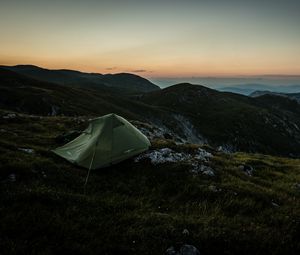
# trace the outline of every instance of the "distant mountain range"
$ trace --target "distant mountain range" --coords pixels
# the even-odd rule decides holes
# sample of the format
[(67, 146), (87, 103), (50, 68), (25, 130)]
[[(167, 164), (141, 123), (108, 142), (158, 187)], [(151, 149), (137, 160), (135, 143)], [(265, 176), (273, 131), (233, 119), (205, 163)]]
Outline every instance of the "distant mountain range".
[[(137, 75), (129, 73), (106, 74), (94, 73), (89, 73), (72, 70), (61, 69), (57, 70), (51, 70), (32, 65), (26, 65), (6, 66), (0, 65), (0, 68), (7, 69), (34, 79), (55, 84), (57, 84), (75, 87), (90, 87), (97, 88), (104, 87), (117, 88), (121, 91), (126, 92), (149, 92), (157, 90), (160, 90), (160, 87), (146, 79)], [(269, 91), (279, 93), (300, 93), (300, 85), (275, 85), (256, 83), (244, 83), (246, 84), (241, 84), (229, 86), (228, 85), (222, 86), (217, 86), (217, 90), (225, 92), (230, 92), (245, 95), (249, 95), (256, 91)], [(210, 79), (206, 79), (209, 85)]]
[(268, 91), (280, 93), (300, 93), (300, 85), (290, 85), (274, 86), (262, 84), (242, 84), (238, 85), (223, 87), (218, 88), (219, 91), (222, 91), (236, 93), (245, 95), (249, 95), (254, 92), (257, 91)]
[(279, 96), (288, 98), (292, 100), (296, 100), (299, 104), (300, 102), (300, 93), (281, 93), (269, 91), (256, 91), (252, 93), (248, 96), (253, 97), (260, 97), (266, 95)]
[(150, 92), (128, 93), (120, 93), (119, 87), (107, 86), (69, 86), (37, 80), (6, 69), (0, 68), (0, 109), (8, 110), (23, 113), (43, 115), (67, 115), (74, 116), (83, 115), (92, 117), (114, 112), (129, 119), (134, 119), (153, 124), (172, 136), (179, 136), (184, 141), (195, 143), (207, 143), (222, 150), (231, 151), (238, 151), (259, 152), (278, 155), (300, 156), (300, 104), (286, 97), (268, 94), (257, 97), (249, 97), (237, 94), (217, 91), (203, 86), (184, 83), (171, 86), (167, 88)]
[(118, 88), (126, 90), (143, 92), (147, 92), (156, 90), (160, 89), (158, 86), (152, 83), (148, 80), (139, 76), (133, 74), (127, 73), (110, 74), (88, 73), (81, 72), (72, 70), (52, 70), (46, 69), (32, 65), (18, 65), (14, 66), (0, 66), (0, 68), (6, 69), (26, 76), (38, 80), (62, 85), (73, 86), (98, 87), (104, 87), (102, 86)]

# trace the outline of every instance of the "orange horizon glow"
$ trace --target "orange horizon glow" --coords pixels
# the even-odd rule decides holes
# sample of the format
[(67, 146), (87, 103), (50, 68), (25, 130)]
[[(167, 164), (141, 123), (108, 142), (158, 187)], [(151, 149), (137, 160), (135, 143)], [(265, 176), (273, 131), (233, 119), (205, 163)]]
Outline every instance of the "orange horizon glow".
[(144, 65), (144, 68), (134, 67), (114, 67), (116, 66), (108, 67), (104, 67), (100, 65), (94, 64), (96, 65), (81, 65), (74, 63), (66, 64), (53, 61), (21, 61), (9, 59), (8, 60), (0, 59), (0, 65), (14, 66), (17, 65), (34, 65), (43, 68), (53, 70), (63, 69), (72, 70), (89, 73), (111, 74), (120, 73), (131, 73), (147, 78), (180, 78), (203, 77), (218, 77), (222, 78), (231, 77), (250, 77), (270, 75), (281, 76), (299, 76), (300, 72), (295, 68), (295, 70), (283, 70), (281, 67), (270, 71), (270, 68), (263, 69), (259, 68), (255, 68), (252, 70), (246, 70), (243, 67), (239, 73), (237, 68), (234, 70), (225, 65), (224, 68), (220, 67), (213, 69), (205, 69), (202, 67), (197, 70), (196, 66), (193, 70), (186, 70), (180, 67), (174, 69), (158, 67), (157, 69), (153, 68), (148, 72), (146, 67), (152, 65)]
[(130, 0), (126, 1), (62, 0), (58, 2), (30, 0), (28, 3), (11, 1), (0, 4), (0, 64), (6, 65), (30, 64), (50, 69), (68, 69), (86, 72), (104, 73), (116, 73), (125, 72), (134, 73), (147, 78), (208, 77), (257, 76), (267, 74), (300, 75), (300, 37), (298, 8), (300, 4), (293, 5), (287, 0), (285, 5), (275, 2), (265, 5), (260, 0), (245, 1), (238, 4), (232, 0), (218, 2), (186, 0), (189, 4), (178, 1), (171, 6), (165, 0), (149, 2)]

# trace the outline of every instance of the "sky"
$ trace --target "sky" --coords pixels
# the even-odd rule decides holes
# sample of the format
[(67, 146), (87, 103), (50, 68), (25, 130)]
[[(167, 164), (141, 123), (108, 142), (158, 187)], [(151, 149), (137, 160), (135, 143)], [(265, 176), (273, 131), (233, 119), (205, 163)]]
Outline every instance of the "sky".
[(181, 0), (153, 0), (149, 1), (135, 0), (86, 0), (82, 1), (76, 0), (9, 0), (0, 2), (0, 65), (32, 64), (52, 69), (73, 69), (90, 72), (107, 73), (130, 72), (159, 81), (170, 79), (191, 79), (197, 77), (224, 77), (274, 75), (300, 75), (300, 0), (254, 0), (250, 1), (236, 0)]

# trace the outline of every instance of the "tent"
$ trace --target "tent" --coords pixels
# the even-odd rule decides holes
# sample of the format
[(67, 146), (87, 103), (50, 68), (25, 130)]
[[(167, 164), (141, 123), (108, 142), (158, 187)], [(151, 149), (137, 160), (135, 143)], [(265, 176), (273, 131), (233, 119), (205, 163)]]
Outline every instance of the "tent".
[(145, 135), (144, 135), (135, 127), (123, 118), (115, 114), (110, 114), (91, 120), (87, 129), (79, 136), (70, 142), (61, 147), (56, 148), (53, 152), (71, 162), (80, 166), (90, 169), (96, 169), (105, 167), (117, 163), (140, 153), (148, 149), (151, 144)]

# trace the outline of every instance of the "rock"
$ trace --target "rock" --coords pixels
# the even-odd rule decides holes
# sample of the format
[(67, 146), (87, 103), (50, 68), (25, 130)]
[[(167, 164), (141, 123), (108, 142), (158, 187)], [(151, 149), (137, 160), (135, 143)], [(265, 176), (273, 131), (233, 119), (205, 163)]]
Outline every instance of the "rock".
[(82, 117), (78, 117), (73, 119), (79, 124), (87, 122), (87, 120)]
[(14, 113), (9, 113), (1, 118), (6, 119), (13, 119), (17, 117), (18, 116)]
[(217, 188), (215, 185), (212, 185), (208, 186), (208, 189), (213, 192), (219, 192), (223, 190), (221, 188)]
[(229, 154), (235, 151), (235, 149), (230, 145), (222, 145), (224, 146), (219, 146), (217, 147), (217, 151), (227, 154)]
[(33, 149), (27, 148), (18, 148), (19, 151), (22, 151), (29, 154), (33, 154), (35, 151)]
[(190, 154), (176, 152), (169, 148), (163, 148), (161, 149), (155, 150), (142, 154), (135, 158), (135, 162), (138, 162), (143, 159), (150, 159), (152, 164), (154, 165), (166, 163), (172, 163), (184, 161), (188, 160), (192, 157), (191, 156)]
[(187, 245), (183, 245), (180, 250), (180, 253), (178, 254), (185, 255), (200, 255), (200, 252), (199, 251), (195, 246), (186, 244)]
[(10, 182), (16, 182), (16, 175), (13, 173), (9, 175), (8, 178)]
[(244, 165), (239, 165), (238, 168), (239, 170), (243, 171), (244, 169)]
[(182, 232), (182, 234), (188, 236), (189, 235), (189, 231), (186, 229), (185, 228)]
[(239, 168), (241, 170), (247, 175), (250, 176), (252, 176), (254, 171), (254, 168), (250, 165), (244, 164), (246, 165), (240, 165)]
[(177, 255), (178, 254), (173, 246), (172, 246), (168, 248), (165, 253), (167, 255)]
[(40, 172), (42, 173), (43, 178), (47, 178), (47, 176), (45, 172), (44, 171)]
[(151, 160), (151, 163), (155, 165), (169, 162), (173, 162), (172, 163), (185, 161), (190, 164), (195, 168), (195, 169), (191, 171), (197, 173), (200, 171), (205, 173), (203, 174), (214, 175), (213, 171), (211, 168), (204, 166), (199, 170), (196, 169), (199, 167), (198, 160), (209, 162), (208, 161), (209, 158), (212, 157), (212, 154), (200, 148), (198, 149), (196, 154), (192, 155), (188, 153), (182, 152), (176, 152), (169, 148), (163, 148), (144, 153), (135, 158), (135, 162), (138, 162), (143, 159), (147, 159), (147, 158)]
[(149, 123), (144, 123), (136, 121), (132, 122), (138, 127), (141, 132), (149, 138), (151, 139), (158, 138), (165, 138), (164, 135), (165, 134), (169, 134), (169, 132), (168, 132), (162, 128), (157, 126), (148, 124)]
[(204, 174), (212, 177), (215, 176), (214, 170), (210, 167), (209, 166), (201, 165), (201, 170), (203, 175)]
[(191, 173), (196, 174), (202, 174), (207, 175), (212, 177), (215, 176), (214, 170), (210, 167), (202, 164), (196, 163), (192, 164), (193, 166), (192, 170), (191, 168)]
[(177, 128), (182, 131), (180, 132), (183, 136), (186, 139), (183, 139), (185, 143), (202, 144), (207, 143), (207, 140), (197, 131), (192, 122), (187, 118), (180, 114), (172, 114), (173, 118), (177, 121)]
[(273, 207), (279, 207), (279, 204), (278, 204), (273, 201), (271, 203)]
[(160, 122), (159, 125), (157, 125), (151, 124), (134, 120), (132, 121), (131, 121), (141, 132), (151, 140), (152, 139), (170, 139), (177, 142), (182, 143), (183, 139), (182, 137), (181, 137), (177, 134), (173, 132)]
[(198, 148), (198, 149), (195, 155), (195, 159), (204, 161), (208, 161), (210, 157), (211, 159), (212, 155), (212, 154), (201, 148)]
[(294, 188), (300, 191), (300, 183), (296, 183), (292, 186), (294, 186)]
[(60, 107), (53, 105), (51, 107), (51, 113), (48, 114), (51, 116), (56, 116), (60, 108)]
[(176, 250), (174, 246), (169, 247), (166, 251), (165, 254), (168, 255), (200, 255), (200, 253), (198, 249), (195, 246), (186, 244), (184, 246), (183, 244), (179, 250)]

